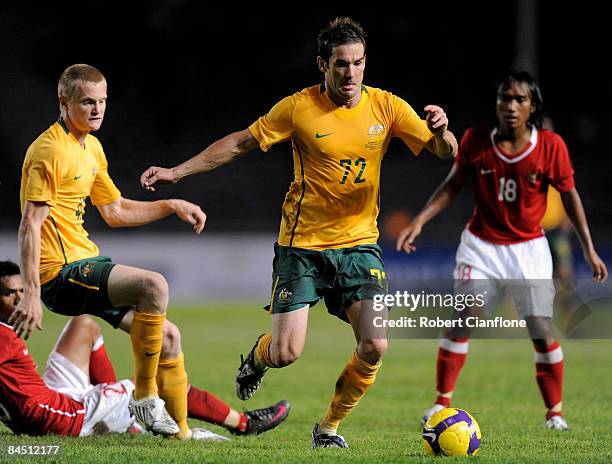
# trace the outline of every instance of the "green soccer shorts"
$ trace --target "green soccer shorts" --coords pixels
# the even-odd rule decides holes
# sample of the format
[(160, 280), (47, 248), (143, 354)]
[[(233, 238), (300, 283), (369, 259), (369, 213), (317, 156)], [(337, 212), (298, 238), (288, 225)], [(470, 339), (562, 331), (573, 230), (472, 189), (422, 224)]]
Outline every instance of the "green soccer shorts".
[(274, 245), (275, 256), (273, 262), (273, 284), (270, 304), (265, 308), (272, 314), (285, 313), (297, 310), (308, 304), (311, 308), (323, 297), (329, 313), (348, 323), (345, 310), (357, 301), (373, 299), (375, 295), (385, 295), (389, 289), (379, 246), (374, 244), (362, 245), (349, 248), (331, 249), (320, 251)]
[(114, 308), (108, 297), (108, 279), (114, 264), (108, 256), (99, 256), (73, 262), (63, 266), (60, 273), (53, 279), (41, 286), (41, 298), (45, 305), (53, 312), (67, 316), (76, 316), (84, 314), (88, 314), (100, 317), (116, 328), (127, 312), (134, 308), (130, 307)]

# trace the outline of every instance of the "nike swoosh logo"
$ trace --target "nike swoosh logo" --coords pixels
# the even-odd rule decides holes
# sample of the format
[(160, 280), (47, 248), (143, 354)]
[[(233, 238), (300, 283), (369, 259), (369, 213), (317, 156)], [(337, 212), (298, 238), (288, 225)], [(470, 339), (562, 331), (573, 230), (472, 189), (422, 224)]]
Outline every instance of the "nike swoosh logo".
[(27, 356), (29, 352), (28, 349), (24, 349), (23, 352), (23, 354)]
[(81, 178), (82, 177), (82, 173), (81, 175), (76, 176), (75, 175), (74, 180), (77, 180)]
[(480, 172), (481, 176), (482, 175), (490, 174), (496, 171), (496, 169), (489, 169), (487, 170), (481, 169)]
[(145, 356), (150, 357), (154, 356), (160, 353), (159, 351), (157, 352), (152, 353), (146, 352), (145, 351)]
[(422, 435), (424, 439), (428, 439), (429, 442), (432, 443), (436, 440), (436, 434), (434, 433), (423, 433)]
[(335, 134), (335, 132), (324, 134), (320, 134), (317, 132), (315, 136), (318, 139), (322, 138)]

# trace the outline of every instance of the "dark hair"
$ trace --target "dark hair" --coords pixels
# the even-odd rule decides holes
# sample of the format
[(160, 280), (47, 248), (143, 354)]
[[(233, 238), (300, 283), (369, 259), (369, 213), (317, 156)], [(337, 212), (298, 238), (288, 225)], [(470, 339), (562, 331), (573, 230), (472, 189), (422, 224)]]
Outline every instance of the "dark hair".
[(356, 43), (362, 42), (365, 52), (366, 44), (366, 33), (360, 24), (352, 19), (347, 17), (338, 17), (329, 22), (326, 28), (320, 31), (317, 40), (317, 52), (320, 57), (327, 62), (331, 56), (333, 48), (340, 45)]
[(11, 276), (20, 274), (20, 270), (19, 266), (15, 263), (11, 261), (0, 261), (0, 279)]
[(530, 73), (526, 71), (510, 70), (504, 74), (497, 84), (497, 98), (500, 98), (507, 89), (511, 87), (513, 83), (522, 83), (526, 84), (529, 90), (532, 104), (534, 108), (534, 112), (530, 115), (529, 122), (538, 129), (542, 129), (546, 116), (546, 114), (543, 108), (543, 98), (539, 87), (535, 79)]

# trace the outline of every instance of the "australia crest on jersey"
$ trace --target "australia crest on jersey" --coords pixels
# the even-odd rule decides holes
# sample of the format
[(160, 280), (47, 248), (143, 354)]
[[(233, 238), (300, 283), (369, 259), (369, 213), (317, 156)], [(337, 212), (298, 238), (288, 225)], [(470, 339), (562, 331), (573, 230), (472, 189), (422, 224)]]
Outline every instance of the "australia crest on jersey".
[(375, 136), (383, 134), (385, 130), (385, 126), (380, 123), (376, 122), (372, 124), (371, 124), (369, 128), (368, 135), (371, 136)]

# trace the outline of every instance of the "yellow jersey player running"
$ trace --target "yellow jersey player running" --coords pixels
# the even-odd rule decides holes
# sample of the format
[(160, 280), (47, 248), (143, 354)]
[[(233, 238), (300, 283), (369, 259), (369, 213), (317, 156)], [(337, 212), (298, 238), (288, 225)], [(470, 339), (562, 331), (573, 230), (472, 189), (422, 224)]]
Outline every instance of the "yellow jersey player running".
[(100, 142), (89, 133), (100, 129), (105, 113), (107, 96), (107, 82), (100, 71), (89, 65), (77, 64), (67, 68), (60, 77), (58, 87), (60, 118), (33, 142), (28, 150), (23, 164), (20, 195), (22, 215), (19, 231), (19, 243), (24, 283), (24, 295), (9, 320), (17, 333), (28, 338), (34, 328), (42, 329), (41, 297), (48, 308), (57, 313), (72, 316), (88, 313), (100, 317), (130, 334), (135, 361), (134, 392), (130, 391), (129, 410), (151, 431), (165, 435), (174, 435), (182, 439), (195, 438), (187, 424), (187, 382), (179, 332), (176, 326), (165, 319), (168, 300), (168, 284), (160, 274), (137, 268), (112, 263), (110, 258), (99, 255), (98, 247), (88, 238), (83, 219), (87, 197), (96, 206), (106, 223), (112, 227), (126, 227), (143, 225), (173, 214), (192, 225), (197, 234), (204, 228), (205, 216), (198, 206), (182, 200), (167, 200), (140, 202), (123, 198), (109, 176), (107, 161)]
[(360, 25), (349, 18), (337, 18), (319, 33), (317, 64), (324, 76), (324, 83), (304, 89), (282, 100), (247, 129), (229, 135), (211, 145), (200, 154), (172, 169), (150, 167), (141, 177), (142, 186), (151, 190), (158, 184), (177, 182), (189, 175), (208, 171), (232, 161), (258, 146), (265, 152), (274, 144), (289, 140), (292, 144), (295, 176), (284, 201), (278, 242), (275, 246), (271, 302), (268, 308), (272, 316), (272, 331), (262, 335), (241, 365), (236, 379), (238, 396), (244, 400), (250, 398), (258, 388), (267, 369), (284, 367), (295, 362), (302, 352), (306, 336), (308, 311), (320, 298), (324, 298), (328, 311), (352, 325), (358, 346), (338, 379), (328, 412), (312, 431), (312, 447), (349, 447), (337, 432), (340, 422), (353, 408), (374, 382), (387, 346), (386, 333), (374, 331), (372, 323), (374, 295), (385, 293), (387, 285), (380, 249), (377, 244), (378, 232), (376, 220), (379, 209), (379, 183), (381, 160), (392, 137), (400, 137), (417, 156), (424, 147), (442, 158), (453, 158), (457, 150), (456, 138), (447, 130), (448, 120), (442, 108), (431, 105), (426, 107), (427, 118), (423, 121), (406, 102), (388, 92), (362, 84), (366, 60), (364, 31)]

